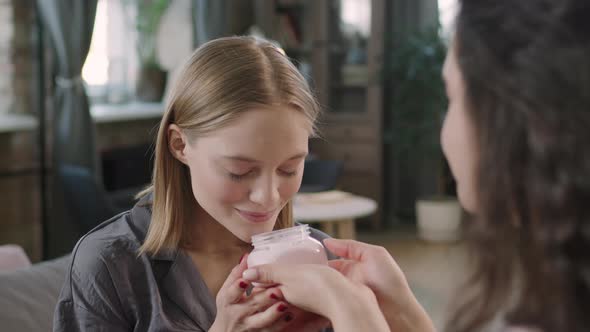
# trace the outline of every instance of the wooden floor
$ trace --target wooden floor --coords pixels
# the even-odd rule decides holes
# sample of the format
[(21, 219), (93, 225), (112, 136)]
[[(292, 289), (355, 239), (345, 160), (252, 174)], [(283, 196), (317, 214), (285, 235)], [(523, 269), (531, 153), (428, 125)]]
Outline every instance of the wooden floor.
[(375, 233), (367, 231), (361, 231), (357, 234), (357, 238), (362, 241), (380, 245), (386, 247), (403, 270), (417, 298), (431, 316), (438, 330), (442, 330), (447, 317), (450, 302), (465, 278), (468, 270), (467, 265), (467, 258), (465, 246), (460, 243), (448, 244), (435, 244), (425, 242), (417, 238), (415, 229), (410, 227), (398, 227), (393, 229)]

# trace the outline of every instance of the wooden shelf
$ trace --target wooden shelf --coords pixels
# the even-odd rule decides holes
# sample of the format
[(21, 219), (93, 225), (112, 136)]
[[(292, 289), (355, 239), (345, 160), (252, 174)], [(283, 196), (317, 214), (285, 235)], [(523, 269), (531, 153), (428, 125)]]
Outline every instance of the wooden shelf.
[[(367, 61), (367, 65), (344, 64), (345, 57), (351, 50), (346, 41), (348, 34), (341, 30), (342, 22), (339, 6), (335, 2), (327, 0), (290, 0), (276, 1), (258, 0), (258, 23), (269, 36), (285, 37), (302, 45), (285, 43), (284, 48), (287, 55), (295, 60), (303, 60), (310, 65), (312, 82), (320, 103), (325, 111), (321, 126), (326, 129), (322, 140), (314, 140), (310, 145), (311, 152), (324, 159), (343, 158), (347, 159), (342, 176), (346, 189), (354, 193), (371, 197), (379, 204), (379, 210), (371, 219), (374, 228), (380, 228), (383, 202), (383, 160), (381, 126), (383, 116), (381, 82), (374, 83), (369, 73), (379, 73), (381, 64), (377, 61), (383, 53), (385, 18), (385, 0), (371, 0), (366, 3), (371, 5), (370, 30), (369, 39), (363, 44), (362, 59)], [(341, 135), (347, 132), (362, 133), (362, 137), (357, 135)], [(289, 24), (279, 24), (287, 15)], [(287, 26), (285, 31), (275, 28), (278, 26)]]
[(331, 84), (330, 87), (335, 90), (364, 90), (368, 89), (368, 84), (360, 84), (362, 83), (354, 84), (349, 84), (337, 83), (335, 84)]
[(311, 49), (307, 48), (295, 48), (289, 47), (291, 48), (286, 48), (284, 49), (287, 55), (292, 56), (310, 56), (313, 54)]

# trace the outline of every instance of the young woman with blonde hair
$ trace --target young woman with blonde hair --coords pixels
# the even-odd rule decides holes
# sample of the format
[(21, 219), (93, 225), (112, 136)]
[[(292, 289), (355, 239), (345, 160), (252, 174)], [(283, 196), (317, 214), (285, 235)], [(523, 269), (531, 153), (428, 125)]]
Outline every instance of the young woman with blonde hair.
[[(291, 199), (299, 189), (310, 136), (314, 135), (319, 107), (306, 81), (280, 49), (268, 41), (247, 37), (228, 37), (209, 42), (197, 49), (186, 65), (167, 104), (157, 137), (153, 182), (133, 209), (104, 222), (82, 238), (73, 250), (72, 261), (54, 316), (54, 331), (277, 331), (285, 328), (300, 329), (312, 317), (283, 301), (277, 289), (261, 290), (246, 296), (250, 283), (240, 276), (246, 267), (243, 256), (251, 250), (251, 235), (293, 226)], [(320, 240), (326, 236), (313, 230), (311, 235)]]

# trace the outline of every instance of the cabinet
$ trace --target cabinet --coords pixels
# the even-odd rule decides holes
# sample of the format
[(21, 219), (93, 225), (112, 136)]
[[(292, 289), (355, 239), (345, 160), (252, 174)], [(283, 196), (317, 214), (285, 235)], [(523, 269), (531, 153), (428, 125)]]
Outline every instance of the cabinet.
[(258, 0), (256, 4), (256, 22), (269, 38), (278, 41), (301, 71), (309, 80), (324, 110), (320, 125), (321, 138), (313, 139), (310, 143), (310, 151), (321, 159), (336, 159), (344, 161), (344, 170), (339, 187), (344, 190), (372, 198), (378, 202), (378, 212), (370, 218), (373, 228), (380, 228), (383, 198), (382, 87), (381, 71), (383, 64), (385, 15), (385, 0)]

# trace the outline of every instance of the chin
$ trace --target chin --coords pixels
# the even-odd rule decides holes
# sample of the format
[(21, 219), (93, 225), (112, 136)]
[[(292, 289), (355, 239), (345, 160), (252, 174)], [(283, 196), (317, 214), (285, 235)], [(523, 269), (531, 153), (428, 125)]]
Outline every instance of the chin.
[(258, 225), (249, 225), (235, 232), (232, 231), (233, 234), (241, 240), (250, 244), (252, 236), (263, 233), (272, 231), (274, 227), (274, 223), (265, 223)]
[(234, 235), (240, 239), (242, 241), (246, 243), (251, 243), (252, 234), (235, 234), (234, 232)]

